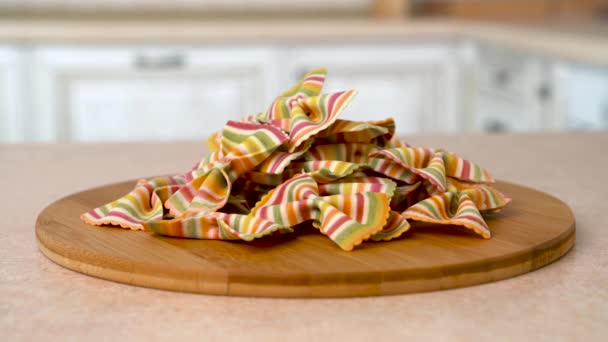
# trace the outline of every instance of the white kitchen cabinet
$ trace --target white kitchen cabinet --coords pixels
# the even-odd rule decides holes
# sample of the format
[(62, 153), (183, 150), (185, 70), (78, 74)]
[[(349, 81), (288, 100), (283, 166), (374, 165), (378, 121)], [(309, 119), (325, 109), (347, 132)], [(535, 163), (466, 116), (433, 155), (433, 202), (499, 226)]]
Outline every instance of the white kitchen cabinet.
[(222, 127), (226, 120), (239, 118), (265, 110), (276, 95), (292, 86), (308, 70), (323, 66), (329, 70), (324, 92), (354, 88), (360, 92), (341, 117), (346, 119), (365, 120), (395, 117), (399, 135), (424, 132), (561, 130), (569, 128), (608, 127), (608, 69), (556, 61), (505, 47), (458, 40), (436, 41), (322, 43), (295, 42), (276, 44), (259, 43), (248, 45), (221, 44), (188, 46), (166, 45), (160, 46), (60, 45), (0, 46), (0, 142), (73, 141), (106, 141), (200, 139)]
[(35, 86), (37, 119), (32, 124), (31, 139), (45, 141), (154, 140), (162, 139), (200, 139), (221, 128), (228, 119), (236, 119), (264, 110), (278, 91), (276, 50), (264, 47), (232, 47), (228, 46), (200, 47), (168, 47), (42, 47), (35, 49), (33, 57), (33, 82)]
[(307, 71), (316, 67), (327, 67), (329, 72), (323, 92), (351, 89), (357, 89), (359, 93), (340, 118), (358, 120), (366, 120), (393, 117), (396, 122), (398, 133), (402, 135), (410, 133), (426, 131), (451, 131), (459, 129), (460, 112), (458, 91), (460, 54), (459, 45), (446, 42), (438, 42), (434, 44), (394, 44), (386, 45), (370, 43), (369, 44), (297, 46), (288, 51), (288, 76), (292, 82), (298, 79)]
[(22, 121), (24, 109), (23, 88), (24, 73), (23, 64), (23, 54), (21, 50), (15, 47), (9, 46), (0, 46), (0, 143), (4, 143), (19, 142), (23, 140), (23, 123)]
[(473, 111), (473, 129), (477, 131), (502, 132), (509, 131), (530, 131), (550, 128), (551, 124), (553, 107), (553, 87), (547, 61), (537, 56), (528, 55), (517, 51), (489, 46), (481, 46), (478, 50), (478, 63), (475, 73), (475, 105)]
[(608, 128), (608, 68), (595, 67), (595, 66), (561, 62), (556, 64), (554, 71), (556, 90), (559, 100), (554, 121), (553, 126), (564, 129), (593, 129)]

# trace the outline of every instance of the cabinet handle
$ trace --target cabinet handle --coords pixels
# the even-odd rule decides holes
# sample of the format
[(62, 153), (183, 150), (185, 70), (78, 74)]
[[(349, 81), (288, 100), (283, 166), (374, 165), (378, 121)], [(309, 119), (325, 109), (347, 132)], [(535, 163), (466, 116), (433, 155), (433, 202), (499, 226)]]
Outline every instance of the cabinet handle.
[(503, 87), (509, 84), (511, 81), (512, 76), (510, 71), (507, 69), (500, 69), (494, 73), (494, 80), (495, 84), (499, 87)]
[(509, 128), (505, 123), (495, 119), (494, 119), (487, 121), (484, 126), (484, 127), (487, 132), (494, 133), (501, 133), (506, 132), (510, 129)]
[(171, 54), (154, 55), (140, 54), (135, 57), (134, 62), (135, 67), (141, 69), (152, 70), (178, 69), (185, 66), (185, 58), (183, 54), (179, 53), (169, 53)]
[(550, 100), (552, 96), (552, 90), (550, 86), (546, 84), (544, 84), (539, 87), (537, 91), (537, 95), (540, 101), (543, 102)]

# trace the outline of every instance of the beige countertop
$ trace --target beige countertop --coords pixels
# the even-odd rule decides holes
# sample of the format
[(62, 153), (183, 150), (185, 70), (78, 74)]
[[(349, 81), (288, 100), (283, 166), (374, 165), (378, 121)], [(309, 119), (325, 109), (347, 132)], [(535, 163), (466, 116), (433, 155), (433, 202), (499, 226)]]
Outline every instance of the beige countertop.
[(241, 43), (274, 42), (285, 43), (308, 42), (380, 42), (446, 40), (456, 39), (478, 41), (562, 59), (608, 66), (608, 29), (606, 24), (546, 24), (486, 23), (458, 21), (442, 19), (416, 19), (405, 21), (381, 21), (369, 19), (335, 19), (330, 21), (326, 19), (312, 20), (301, 19), (285, 20), (278, 19), (258, 20), (251, 19), (241, 20), (196, 20), (188, 18), (182, 20), (172, 19), (127, 20), (123, 19), (6, 19), (0, 19), (0, 43), (68, 43), (77, 44), (98, 43), (121, 44), (146, 43), (168, 44)]
[(179, 293), (135, 287), (94, 278), (65, 269), (44, 257), (37, 249), (34, 233), (35, 216), (49, 203), (73, 192), (108, 183), (145, 176), (180, 172), (188, 168), (207, 151), (203, 143), (52, 145), (0, 145), (0, 176), (3, 198), (0, 214), (4, 221), (0, 228), (0, 333), (5, 341), (26, 340), (182, 340), (186, 339), (235, 341), (248, 340), (283, 340), (288, 333), (291, 341), (330, 340), (393, 340), (438, 338), (445, 340), (555, 340), (602, 341), (608, 333), (608, 208), (606, 181), (608, 131), (595, 133), (493, 135), (415, 136), (407, 140), (416, 145), (445, 147), (488, 167), (497, 178), (537, 188), (561, 198), (571, 206), (577, 221), (577, 241), (572, 251), (557, 262), (534, 272), (494, 283), (444, 291), (384, 297), (341, 299), (282, 299), (236, 298)]

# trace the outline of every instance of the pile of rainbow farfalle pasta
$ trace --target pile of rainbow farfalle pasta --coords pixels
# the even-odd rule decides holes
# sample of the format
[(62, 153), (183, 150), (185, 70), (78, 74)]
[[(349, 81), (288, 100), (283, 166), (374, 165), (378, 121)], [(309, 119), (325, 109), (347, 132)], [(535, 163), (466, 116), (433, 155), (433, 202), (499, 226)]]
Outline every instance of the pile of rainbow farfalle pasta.
[(137, 230), (148, 230), (161, 235), (199, 239), (242, 240), (249, 241), (272, 234), (286, 234), (298, 229), (300, 223), (309, 222), (344, 250), (351, 250), (364, 241), (387, 241), (398, 237), (410, 228), (410, 220), (464, 227), (486, 239), (492, 235), (481, 214), (498, 211), (511, 200), (487, 184), (494, 182), (489, 173), (478, 165), (443, 149), (415, 147), (393, 138), (395, 127), (393, 119), (359, 122), (337, 119), (356, 94), (354, 90), (320, 94), (326, 72), (324, 68), (310, 71), (295, 87), (278, 96), (267, 111), (238, 121), (228, 121), (224, 128), (207, 139), (212, 152), (185, 174), (140, 180), (132, 191), (123, 197), (83, 214), (82, 219), (92, 225), (114, 225)]

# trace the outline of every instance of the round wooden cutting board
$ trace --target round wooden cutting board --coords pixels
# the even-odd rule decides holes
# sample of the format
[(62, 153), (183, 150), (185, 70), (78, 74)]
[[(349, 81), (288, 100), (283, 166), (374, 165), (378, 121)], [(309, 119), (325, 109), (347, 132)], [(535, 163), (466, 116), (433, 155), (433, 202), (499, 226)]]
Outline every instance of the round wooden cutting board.
[(73, 194), (50, 205), (38, 216), (36, 234), (41, 251), (54, 262), (81, 273), (129, 284), (170, 290), (234, 296), (294, 297), (342, 297), (384, 295), (437, 290), (466, 286), (499, 280), (534, 270), (557, 260), (573, 246), (575, 238), (574, 218), (568, 206), (556, 198), (532, 189), (499, 181), (495, 186), (514, 200), (501, 212), (486, 219), (494, 235), (492, 239), (486, 240), (452, 226), (417, 225), (398, 239), (388, 242), (370, 242), (360, 245), (351, 252), (343, 251), (331, 241), (311, 228), (303, 228), (292, 234), (263, 238), (251, 243), (170, 238), (141, 231), (132, 231), (120, 228), (89, 226), (79, 219), (80, 214), (123, 195), (133, 188), (135, 181), (128, 181)]

